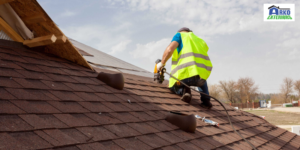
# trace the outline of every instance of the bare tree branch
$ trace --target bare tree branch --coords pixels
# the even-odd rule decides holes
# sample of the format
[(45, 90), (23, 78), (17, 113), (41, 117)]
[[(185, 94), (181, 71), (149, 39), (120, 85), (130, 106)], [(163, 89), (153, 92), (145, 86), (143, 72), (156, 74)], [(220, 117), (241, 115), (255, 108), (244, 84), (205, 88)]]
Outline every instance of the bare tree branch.
[(210, 95), (218, 99), (220, 98), (222, 92), (220, 87), (218, 86), (220, 85), (214, 84), (212, 85), (208, 85), (209, 93)]
[(232, 80), (228, 81), (219, 81), (220, 85), (220, 87), (223, 91), (230, 102), (233, 103), (235, 102), (234, 97), (236, 90), (236, 82)]
[(300, 96), (300, 80), (298, 80), (294, 82), (294, 88), (298, 94), (299, 98)]
[(283, 84), (281, 86), (281, 94), (283, 95), (283, 99), (285, 103), (288, 103), (289, 101), (289, 96), (293, 91), (292, 86), (293, 88), (293, 80), (290, 78), (286, 77), (285, 79), (284, 77)]
[(258, 87), (259, 86), (255, 85), (255, 81), (251, 78), (250, 77), (246, 77), (244, 78), (240, 78), (237, 83), (237, 87), (239, 94), (239, 98), (242, 103), (244, 103), (248, 101), (250, 101), (254, 99), (258, 92)]

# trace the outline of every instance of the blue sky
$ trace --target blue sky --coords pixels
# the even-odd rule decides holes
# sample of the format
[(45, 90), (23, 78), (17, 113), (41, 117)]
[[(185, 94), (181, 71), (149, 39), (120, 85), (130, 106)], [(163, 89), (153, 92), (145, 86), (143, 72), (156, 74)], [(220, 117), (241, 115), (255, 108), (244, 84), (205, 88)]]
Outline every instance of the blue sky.
[[(214, 66), (211, 76), (208, 80), (208, 84), (214, 84), (221, 80), (236, 80), (240, 77), (253, 77), (261, 92), (268, 93), (279, 92), (284, 77), (289, 77), (295, 80), (300, 80), (300, 25), (299, 21), (300, 13), (300, 1), (286, 1), (280, 0), (275, 3), (290, 3), (295, 4), (296, 13), (294, 22), (263, 22), (263, 4), (268, 3), (270, 1), (256, 0), (216, 0), (212, 1), (208, 0), (204, 1), (190, 0), (187, 1), (181, 0), (86, 0), (50, 0), (37, 0), (52, 19), (61, 29), (66, 35), (76, 40), (109, 54), (152, 72), (155, 60), (162, 57), (163, 52), (168, 45), (178, 29), (184, 26), (191, 28), (195, 34), (206, 41), (209, 48), (209, 54)], [(170, 60), (167, 64), (167, 70), (170, 70)]]

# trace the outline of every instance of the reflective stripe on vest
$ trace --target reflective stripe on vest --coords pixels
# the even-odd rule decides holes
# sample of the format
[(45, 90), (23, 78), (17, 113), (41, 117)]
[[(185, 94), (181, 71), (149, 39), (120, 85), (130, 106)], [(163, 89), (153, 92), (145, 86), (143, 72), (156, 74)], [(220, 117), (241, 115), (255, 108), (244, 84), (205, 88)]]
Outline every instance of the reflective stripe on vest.
[(209, 56), (206, 56), (202, 54), (198, 54), (191, 52), (184, 54), (180, 55), (180, 56), (177, 61), (172, 61), (172, 65), (177, 65), (178, 61), (182, 58), (184, 58), (192, 56), (199, 58), (202, 58), (206, 60), (210, 60)]
[(207, 66), (203, 64), (197, 63), (193, 61), (194, 62), (190, 62), (183, 64), (182, 64), (173, 69), (172, 68), (171, 74), (174, 74), (179, 70), (183, 68), (190, 67), (188, 66), (196, 65), (198, 67), (206, 69), (208, 71), (212, 71), (212, 67)]
[[(193, 34), (193, 32), (181, 32), (181, 38), (183, 46), (182, 49), (179, 54), (177, 50), (174, 51), (172, 57), (172, 64), (171, 71), (170, 73), (175, 77), (181, 80), (194, 76), (201, 76), (199, 77), (206, 80), (209, 77), (212, 70), (212, 65), (209, 56), (207, 55), (208, 47), (205, 42), (205, 41)], [(170, 78), (169, 81), (169, 87), (172, 87), (176, 82), (175, 78)]]

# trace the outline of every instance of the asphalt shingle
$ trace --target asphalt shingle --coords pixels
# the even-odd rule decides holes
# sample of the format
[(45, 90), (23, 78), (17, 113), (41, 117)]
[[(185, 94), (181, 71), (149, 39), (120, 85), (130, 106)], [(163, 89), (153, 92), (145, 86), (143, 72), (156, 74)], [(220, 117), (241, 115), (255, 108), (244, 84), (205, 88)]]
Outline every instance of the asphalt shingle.
[[(241, 137), (234, 133), (227, 119), (226, 113), (218, 103), (212, 100), (214, 106), (212, 110), (207, 110), (199, 107), (200, 101), (199, 96), (194, 93), (192, 103), (188, 104), (180, 100), (180, 96), (171, 93), (167, 87), (167, 83), (157, 84), (153, 79), (124, 73), (125, 85), (124, 90), (117, 90), (96, 79), (98, 73), (57, 57), (28, 49), (24, 47), (16, 48), (1, 47), (1, 42), (7, 42), (0, 39), (0, 149), (77, 149), (146, 149), (178, 150), (187, 149), (252, 149)], [(259, 117), (238, 111), (230, 106), (225, 105), (232, 120), (234, 127), (246, 138), (259, 149), (300, 149), (300, 139), (297, 135), (276, 127)], [(198, 114), (220, 123), (218, 128), (207, 125), (200, 120), (197, 121), (197, 128), (195, 133), (188, 133), (164, 120), (170, 111), (179, 111), (189, 114)], [(111, 73), (107, 70), (97, 69), (99, 71)]]

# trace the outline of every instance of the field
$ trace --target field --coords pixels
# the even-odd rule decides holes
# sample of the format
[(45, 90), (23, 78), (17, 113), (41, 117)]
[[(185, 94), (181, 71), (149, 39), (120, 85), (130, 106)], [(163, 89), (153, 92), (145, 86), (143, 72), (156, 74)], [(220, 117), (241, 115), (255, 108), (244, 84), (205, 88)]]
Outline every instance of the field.
[(265, 116), (265, 119), (269, 122), (275, 125), (300, 125), (300, 113), (283, 112), (271, 110), (244, 110), (246, 111), (253, 114), (260, 116)]

